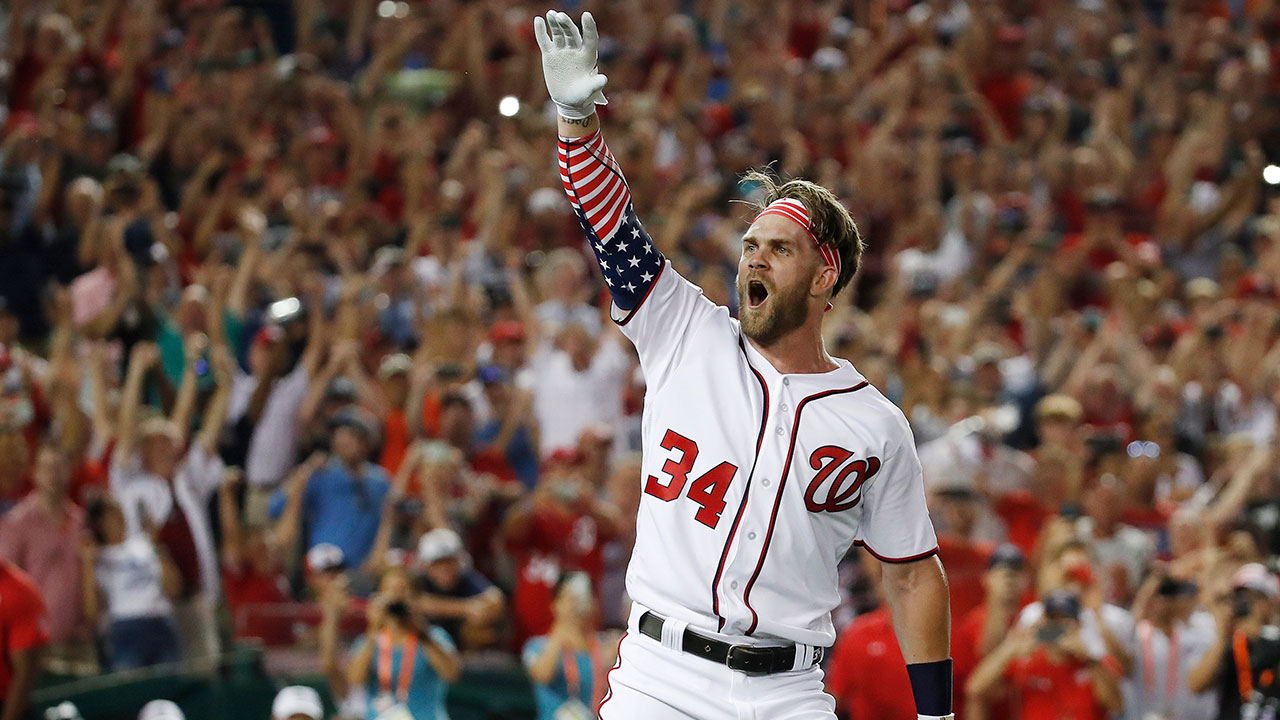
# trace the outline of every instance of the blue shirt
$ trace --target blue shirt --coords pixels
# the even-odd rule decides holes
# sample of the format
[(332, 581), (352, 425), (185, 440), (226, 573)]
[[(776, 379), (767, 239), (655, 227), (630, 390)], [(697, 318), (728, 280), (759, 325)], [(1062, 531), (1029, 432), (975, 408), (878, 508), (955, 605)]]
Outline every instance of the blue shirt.
[[(414, 654), (413, 673), (405, 705), (415, 720), (448, 720), (445, 702), (447, 687), (431, 665), (422, 644), (418, 643)], [(400, 675), (404, 652), (404, 642), (396, 642), (392, 644), (389, 682), (390, 688), (384, 691), (379, 680), (380, 649), (376, 644), (365, 682), (367, 720), (375, 720), (379, 713), (376, 702), (385, 691), (393, 695), (400, 689)], [(429, 638), (450, 652), (456, 654), (456, 649), (448, 634), (441, 628), (433, 626), (429, 631)], [(363, 635), (353, 644), (352, 653), (358, 653), (370, 640), (369, 635)]]
[[(571, 698), (570, 689), (564, 671), (564, 654), (558, 659), (555, 671), (549, 684), (533, 684), (535, 700), (538, 713), (538, 720), (554, 720), (554, 713)], [(573, 652), (573, 659), (577, 666), (578, 683), (573, 696), (590, 710), (595, 710), (595, 700), (592, 696), (595, 676), (591, 657), (588, 651), (581, 650)], [(547, 636), (539, 636), (528, 639), (522, 653), (522, 661), (526, 668), (532, 665), (542, 653), (546, 647), (548, 640)]]
[[(331, 543), (342, 549), (346, 567), (357, 567), (363, 563), (373, 546), (380, 522), (383, 504), (391, 486), (383, 468), (370, 463), (363, 464), (358, 477), (351, 474), (336, 458), (325, 466), (315, 471), (308, 480), (302, 503), (302, 515), (305, 528), (307, 549), (322, 543)], [(283, 511), (285, 500), (284, 490), (279, 490), (273, 496), (269, 507), (272, 518), (278, 518)]]
[[(506, 447), (502, 449), (504, 456), (520, 483), (530, 490), (534, 489), (537, 485), (540, 462), (540, 456), (526, 425), (520, 425), (512, 435)], [(487, 445), (497, 437), (501, 429), (502, 419), (494, 419), (475, 428), (473, 436), (476, 443), (481, 446)]]

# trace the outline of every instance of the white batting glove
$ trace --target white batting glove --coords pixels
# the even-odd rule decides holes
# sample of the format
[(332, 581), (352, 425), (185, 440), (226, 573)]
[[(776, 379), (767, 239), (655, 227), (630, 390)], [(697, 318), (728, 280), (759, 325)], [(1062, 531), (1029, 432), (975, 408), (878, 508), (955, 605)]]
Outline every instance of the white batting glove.
[(608, 104), (602, 90), (608, 78), (597, 71), (599, 37), (595, 22), (589, 11), (582, 14), (582, 33), (566, 13), (548, 10), (545, 22), (542, 17), (534, 17), (534, 34), (541, 51), (545, 82), (551, 98), (562, 117), (573, 120), (589, 117), (597, 104)]

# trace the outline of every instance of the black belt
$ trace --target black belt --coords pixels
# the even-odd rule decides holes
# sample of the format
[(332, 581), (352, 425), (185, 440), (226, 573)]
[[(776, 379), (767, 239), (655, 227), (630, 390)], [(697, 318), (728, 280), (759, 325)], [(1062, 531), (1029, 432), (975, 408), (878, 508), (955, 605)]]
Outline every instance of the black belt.
[[(733, 670), (753, 674), (770, 674), (792, 670), (795, 664), (796, 646), (772, 647), (759, 647), (747, 645), (735, 645), (704, 636), (690, 629), (685, 629), (682, 640), (682, 648), (684, 652), (727, 666)], [(642, 634), (661, 642), (664, 619), (646, 610), (639, 619), (639, 630)], [(817, 665), (823, 657), (823, 648), (814, 648), (813, 665)]]

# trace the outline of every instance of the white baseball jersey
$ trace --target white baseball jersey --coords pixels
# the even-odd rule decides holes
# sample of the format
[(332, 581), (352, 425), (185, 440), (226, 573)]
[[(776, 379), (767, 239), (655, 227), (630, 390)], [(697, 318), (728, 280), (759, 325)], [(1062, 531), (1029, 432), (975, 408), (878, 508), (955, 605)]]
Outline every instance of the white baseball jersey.
[(926, 505), (921, 470), (908, 423), (902, 413), (844, 359), (834, 371), (816, 374), (781, 374), (748, 342), (726, 308), (716, 306), (666, 263), (648, 297), (620, 326), (638, 350), (647, 386), (643, 419), (643, 492), (637, 524), (637, 538), (627, 577), (627, 591), (635, 601), (657, 613), (725, 634), (772, 637), (819, 646), (832, 646), (836, 635), (829, 613), (839, 602), (837, 565), (851, 544), (859, 544), (884, 561), (911, 561), (937, 553), (937, 544)]
[(935, 554), (938, 548), (925, 500), (921, 468), (905, 416), (844, 359), (833, 372), (781, 375), (743, 336), (738, 322), (678, 274), (652, 244), (635, 214), (621, 170), (598, 132), (589, 137), (559, 140), (560, 176), (614, 301), (614, 319), (637, 348), (647, 387), (642, 424), (643, 476), (635, 546), (627, 575), (627, 592), (638, 605), (696, 628), (725, 635), (789, 641), (828, 648), (836, 639), (829, 612), (839, 603), (837, 565), (852, 543), (860, 544), (883, 561), (911, 561)]

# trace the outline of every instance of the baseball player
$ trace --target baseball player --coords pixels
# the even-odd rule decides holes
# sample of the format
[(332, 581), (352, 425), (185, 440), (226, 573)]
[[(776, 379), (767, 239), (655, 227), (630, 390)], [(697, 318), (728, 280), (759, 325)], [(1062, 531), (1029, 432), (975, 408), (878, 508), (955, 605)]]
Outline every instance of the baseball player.
[(626, 181), (604, 141), (594, 105), (604, 103), (605, 76), (597, 73), (598, 32), (591, 14), (583, 13), (581, 32), (567, 14), (552, 11), (534, 21), (548, 91), (559, 112), (559, 167), (563, 183), (613, 298), (612, 317), (637, 349), (647, 386), (643, 423), (643, 494), (626, 586), (634, 604), (599, 713), (604, 720), (689, 718), (766, 720), (834, 718), (834, 700), (824, 692), (819, 662), (836, 638), (830, 612), (838, 603), (837, 564), (851, 544), (859, 544), (882, 562), (885, 591), (921, 718), (952, 717), (948, 593), (924, 496), (920, 465), (905, 416), (846, 361), (826, 354), (821, 338), (822, 317), (832, 297), (849, 283), (859, 265), (863, 243), (849, 214), (826, 188), (797, 179), (778, 186), (761, 174), (749, 176), (766, 187), (766, 203), (744, 235), (738, 269), (739, 319), (709, 301), (664, 258), (634, 214)]

